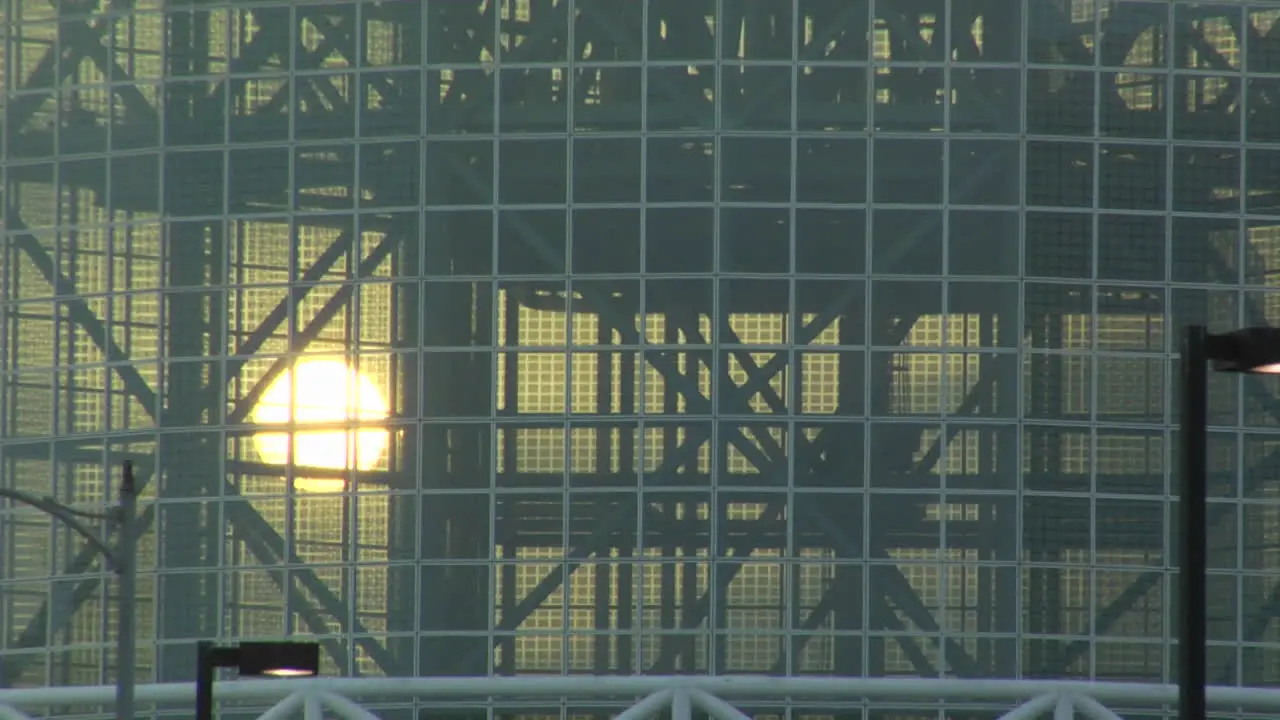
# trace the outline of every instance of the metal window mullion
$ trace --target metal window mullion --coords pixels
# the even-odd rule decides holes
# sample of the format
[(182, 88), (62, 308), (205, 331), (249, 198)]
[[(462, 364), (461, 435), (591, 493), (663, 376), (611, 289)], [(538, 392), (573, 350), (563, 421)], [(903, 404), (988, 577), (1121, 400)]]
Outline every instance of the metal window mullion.
[[(1097, 41), (1103, 34), (1102, 9), (1095, 6), (1093, 13), (1095, 43), (1092, 66), (1093, 80), (1093, 123), (1091, 138), (1093, 162), (1092, 175), (1093, 185), (1091, 222), (1092, 264), (1090, 300), (1091, 306), (1090, 335), (1088, 342), (1090, 394), (1089, 413), (1090, 426), (1089, 434), (1089, 518), (1090, 527), (1088, 568), (1087, 605), (1090, 618), (1097, 615), (1097, 578), (1096, 550), (1097, 506), (1095, 449), (1097, 441), (1099, 367), (1100, 363), (1097, 325), (1099, 280), (1101, 276), (1100, 257), (1100, 224), (1102, 109), (1103, 97), (1101, 86), (1103, 77), (1101, 48)], [(1089, 654), (1088, 678), (1096, 677), (1097, 659), (1097, 643), (1091, 627), (1088, 640)]]
[[(1029, 68), (1029, 58), (1027, 54), (1027, 40), (1030, 36), (1030, 17), (1031, 3), (1039, 0), (1021, 0), (1021, 29), (1022, 40), (1019, 44), (1021, 101), (1019, 115), (1020, 133), (1018, 144), (1020, 181), (1018, 187), (1019, 276), (1015, 327), (1024, 329), (1026, 310), (1026, 278), (1027, 248), (1030, 240), (1027, 236), (1027, 155), (1028, 111), (1027, 100)], [(1023, 510), (1026, 506), (1022, 463), (1017, 463), (1012, 470), (1016, 475), (1014, 493), (1016, 508), (1013, 519), (1015, 538), (1012, 543), (1014, 552), (1010, 560), (1015, 562), (1024, 556), (1025, 518)], [(1023, 400), (1026, 390), (1024, 372), (1018, 371), (1014, 377), (1015, 397), (1019, 398), (1014, 440), (1014, 458), (1025, 458), (1025, 404)], [(1018, 580), (1018, 589), (1014, 594), (1014, 630), (1016, 638), (1022, 636), (1025, 599)], [(1014, 672), (1020, 675), (1025, 661), (1023, 643), (1015, 640), (1013, 644)], [(1018, 350), (1019, 369), (1023, 364), (1025, 352)]]
[[(640, 66), (638, 71), (640, 82), (640, 159), (639, 198), (640, 218), (639, 297), (637, 325), (637, 358), (634, 364), (636, 388), (635, 411), (639, 419), (637, 483), (635, 521), (637, 546), (632, 554), (635, 565), (632, 573), (631, 590), (632, 633), (644, 627), (645, 594), (644, 589), (651, 564), (644, 562), (646, 548), (645, 541), (645, 469), (648, 457), (646, 413), (647, 409), (647, 344), (649, 316), (647, 305), (647, 271), (648, 153), (649, 127), (648, 119), (649, 87), (649, 21), (650, 3), (643, 2), (640, 10), (641, 28)], [(645, 649), (644, 634), (640, 633), (632, 645), (631, 668), (642, 669)]]
[[(362, 326), (361, 277), (358, 272), (362, 250), (361, 217), (358, 212), (360, 199), (360, 145), (356, 142), (352, 201), (354, 218), (349, 230), (354, 234), (346, 252), (348, 256), (348, 282), (352, 283), (352, 292), (345, 306), (347, 321), (345, 329), (347, 365), (350, 369), (344, 379), (347, 384), (344, 439), (346, 460), (340, 503), (344, 520), (340, 550), (341, 563), (339, 583), (347, 589), (347, 602), (343, 603), (344, 617), (339, 628), (344, 636), (340, 642), (355, 647), (350, 629), (358, 627), (358, 560), (360, 496), (356, 487), (360, 461), (359, 434), (364, 425), (361, 415), (360, 381), (362, 370), (362, 351), (360, 344)], [(345, 657), (345, 673), (354, 675), (356, 668), (355, 651)], [(360, 28), (360, 5), (356, 5), (356, 28)], [(392, 452), (391, 441), (393, 433), (388, 432), (387, 453)], [(356, 31), (357, 58), (362, 33)], [(382, 422), (392, 422), (390, 416)], [(316, 581), (325, 582), (320, 576)]]
[[(868, 35), (866, 65), (861, 69), (867, 77), (864, 84), (865, 126), (867, 132), (866, 151), (866, 211), (864, 215), (864, 273), (869, 274), (863, 310), (863, 327), (867, 329), (864, 338), (865, 354), (863, 388), (873, 388), (873, 354), (871, 350), (873, 338), (868, 334), (875, 326), (873, 322), (875, 309), (871, 300), (874, 294), (875, 284), (869, 273), (872, 266), (874, 239), (873, 222), (875, 187), (876, 128), (874, 122), (875, 82), (876, 72), (875, 59), (875, 2), (868, 2), (866, 11)], [(871, 638), (866, 635), (866, 629), (871, 627), (872, 615), (871, 568), (868, 550), (871, 546), (872, 533), (869, 521), (872, 497), (868, 490), (871, 485), (871, 452), (863, 452), (862, 515), (860, 525), (862, 554), (859, 590), (861, 596), (861, 627), (865, 630), (861, 648), (863, 674), (871, 673)], [(868, 399), (866, 410), (868, 418), (875, 413)], [(871, 425), (869, 421), (864, 425), (864, 435), (870, 435)], [(864, 446), (868, 447), (873, 438), (864, 437)]]
[[(220, 261), (225, 266), (220, 280), (226, 289), (222, 299), (223, 307), (219, 322), (225, 322), (229, 327), (219, 333), (224, 340), (235, 333), (242, 320), (243, 303), (236, 302), (238, 317), (233, 320), (225, 307), (229, 296), (241, 287), (240, 264), (234, 262), (230, 253), (231, 237), (236, 221), (229, 219), (231, 210), (228, 189), (231, 181), (230, 150), (232, 134), (233, 105), (229, 79), (231, 70), (228, 63), (224, 76), (229, 80), (221, 85), (214, 85), (222, 95), (222, 102), (218, 104), (222, 122), (221, 155), (222, 188), (221, 199), (222, 218), (220, 222), (223, 245)], [(216, 389), (212, 404), (216, 409), (216, 421), (219, 425), (218, 439), (221, 446), (216, 454), (218, 466), (216, 514), (213, 520), (222, 538), (231, 537), (231, 523), (225, 498), (229, 475), (228, 431), (226, 420), (228, 388), (233, 379), (228, 372), (228, 350), (219, 348), (217, 360), (222, 383)], [(235, 548), (225, 541), (216, 543), (217, 564), (214, 584), (217, 594), (217, 606), (236, 607), (231, 601), (235, 588), (233, 567), (235, 563)], [(229, 629), (224, 626), (228, 619), (226, 612), (218, 613), (211, 624), (216, 635), (221, 636)], [(235, 47), (234, 22), (226, 22), (223, 31), (223, 41), (228, 49)], [(163, 148), (167, 141), (162, 128), (161, 143)], [(291, 481), (285, 477), (286, 494)]]
[[(503, 52), (501, 46), (501, 9), (494, 5), (490, 5), (494, 43), (491, 67), (493, 72), (490, 114), (494, 135), (490, 140), (491, 145), (493, 188), (488, 204), (491, 215), (491, 271), (494, 277), (489, 288), (491, 302), (490, 313), (493, 330), (490, 334), (491, 362), (495, 379), (509, 375), (509, 367), (503, 372), (499, 372), (498, 361), (501, 353), (500, 336), (504, 328), (500, 321), (503, 299), (497, 279), (499, 263), (499, 218), (497, 204), (497, 189), (500, 179), (497, 133), (501, 120), (500, 107)], [(497, 580), (506, 575), (507, 568), (514, 560), (508, 556), (510, 549), (504, 548), (503, 556), (499, 559), (496, 529), (491, 522), (489, 535), (491, 576), (489, 587), (490, 603), (486, 613), (488, 625), (488, 643), (497, 645), (495, 617), (502, 600), (498, 593)], [(495, 380), (490, 392), (490, 426), (488, 499), (490, 520), (497, 517), (497, 472), (500, 447), (498, 422), (498, 384)], [(486, 653), (488, 670), (491, 675), (496, 672), (495, 652)], [(506, 363), (518, 362), (518, 355), (505, 354)], [(516, 344), (516, 338), (507, 337), (507, 346)], [(424, 30), (431, 20), (423, 21)], [(424, 97), (424, 102), (430, 103), (429, 98)], [(504, 393), (510, 392), (510, 388), (504, 388)], [(424, 124), (427, 113), (423, 112)]]
[[(787, 322), (785, 326), (788, 361), (786, 365), (791, 381), (781, 384), (787, 415), (784, 442), (786, 458), (795, 458), (797, 451), (797, 407), (802, 400), (799, 378), (800, 356), (795, 344), (801, 322), (797, 294), (797, 236), (799, 95), (798, 91), (801, 23), (802, 19), (798, 3), (791, 3), (791, 49), (789, 111), (790, 136), (789, 141), (789, 250)], [(783, 555), (779, 563), (779, 596), (781, 607), (779, 626), (783, 631), (779, 649), (785, 674), (790, 675), (798, 665), (791, 640), (797, 629), (799, 601), (799, 571), (795, 562), (800, 553), (795, 541), (797, 502), (794, 462), (787, 462), (785, 530), (786, 534)]]
[[(1247, 150), (1248, 112), (1250, 95), (1247, 77), (1251, 22), (1248, 8), (1237, 8), (1240, 33), (1240, 61), (1238, 70), (1239, 92), (1237, 147), (1240, 159), (1238, 170), (1238, 187), (1241, 191), (1236, 211), (1238, 228), (1237, 239), (1237, 257), (1241, 259), (1237, 264), (1235, 282), (1242, 286), (1245, 265), (1248, 225), (1245, 215), (1247, 211), (1246, 192), (1248, 188), (1247, 168), (1249, 160)], [(1236, 484), (1240, 520), (1235, 523), (1236, 537), (1236, 618), (1246, 617), (1245, 609), (1247, 556), (1245, 550), (1247, 538), (1245, 516), (1248, 510), (1242, 482)], [(1247, 456), (1243, 431), (1244, 383), (1239, 381), (1234, 389), (1236, 397), (1234, 424), (1236, 428), (1236, 468), (1246, 468)], [(1244, 637), (1244, 623), (1237, 622), (1233, 652), (1237, 677), (1227, 679), (1225, 684), (1241, 683), (1240, 675), (1245, 667), (1246, 657), (1243, 645), (1248, 639)], [(1236, 312), (1243, 316), (1245, 305), (1237, 288)]]
[[(61, 366), (73, 359), (65, 357), (64, 339), (68, 332), (67, 324), (62, 316), (59, 300), (55, 299), (49, 303), (53, 316), (53, 349), (51, 361), (52, 367), (48, 377), (50, 383), (51, 421), (50, 434), (56, 436), (62, 432), (61, 416), (65, 413), (61, 401), (64, 394)], [(53, 611), (45, 614), (45, 636), (50, 644), (45, 665), (46, 682), (50, 685), (58, 684), (55, 669), (57, 665), (52, 645), (58, 629)], [(60, 535), (57, 523), (50, 521), (46, 530), (50, 550), (48, 557), (48, 577), (55, 578), (61, 571)], [(56, 98), (54, 111), (53, 152), (55, 157), (60, 157), (61, 121), (62, 107), (61, 98)], [(56, 222), (61, 221), (62, 193), (56, 192), (61, 186), (61, 163), (54, 161), (52, 171), (52, 184), (57, 197), (54, 209)], [(58, 493), (59, 481), (55, 448), (49, 445), (49, 490), (55, 497)], [(62, 268), (65, 247), (62, 232), (58, 231), (54, 236), (53, 260), (55, 269)], [(57, 55), (55, 77), (61, 77), (62, 54), (61, 47), (61, 32), (54, 38)], [(54, 285), (49, 292), (55, 298), (59, 297), (58, 288)]]
[[(947, 547), (947, 536), (949, 511), (947, 466), (948, 422), (952, 370), (949, 363), (953, 356), (949, 335), (952, 322), (949, 306), (951, 284), (949, 274), (949, 243), (951, 133), (951, 121), (954, 98), (952, 65), (950, 61), (951, 43), (952, 2), (945, 2), (943, 17), (943, 43), (946, 65), (943, 69), (943, 117), (941, 210), (940, 217), (942, 235), (941, 258), (942, 279), (941, 298), (941, 345), (939, 389), (941, 393), (941, 411), (938, 426), (939, 434), (935, 441), (940, 450), (936, 464), (939, 480), (938, 564), (939, 586), (938, 606), (941, 611), (937, 639), (940, 654), (939, 675), (945, 675), (948, 665), (948, 647), (946, 640), (950, 629), (947, 622), (950, 599), (949, 589), (950, 581), (948, 569), (951, 560)], [(959, 353), (962, 362), (959, 371), (960, 377), (967, 377), (967, 352)], [(960, 606), (963, 612), (964, 595), (962, 590)]]
[[(413, 429), (420, 448), (425, 434), (423, 419), (426, 403), (425, 384), (421, 381), (424, 364), (424, 339), (421, 327), (426, 311), (426, 292), (423, 284), (427, 269), (427, 253), (420, 249), (417, 253), (416, 273), (412, 279), (415, 285), (414, 321), (417, 328), (414, 332), (415, 346), (408, 351), (418, 354), (414, 366), (419, 378), (414, 379), (416, 416), (407, 420), (413, 420)], [(419, 92), (419, 125), (415, 147), (419, 188), (425, 191), (418, 194), (416, 212), (419, 235), (424, 238), (428, 227), (425, 193), (429, 181), (428, 102), (429, 93), (423, 90)], [(418, 66), (424, 78), (429, 75), (427, 58), (430, 16), (427, 4), (419, 4)], [(400, 502), (421, 502), (421, 480), (426, 470), (423, 454), (419, 449), (413, 452), (414, 462), (411, 475), (413, 492)], [(493, 648), (494, 597), (493, 574), (490, 568), (484, 594), (486, 605), (485, 642)], [(425, 592), (421, 563), (414, 563), (412, 584), (415, 598), (422, 598)], [(423, 548), (425, 539), (424, 524), (420, 519), (414, 523), (414, 548)], [(410, 668), (416, 677), (423, 674), (423, 653), (413, 652)], [(416, 638), (423, 634), (422, 613), (414, 612), (410, 625)], [(495, 555), (493, 546), (494, 534), (491, 521), (487, 536), (487, 557), (491, 563)], [(497, 378), (496, 352), (491, 348), (487, 358), (491, 365), (489, 379)], [(486, 673), (492, 675), (493, 651), (486, 654)], [(487, 521), (495, 516), (491, 492), (489, 492)], [(493, 416), (492, 404), (496, 396), (491, 387), (488, 393), (489, 415)], [(397, 502), (399, 497), (393, 494), (388, 502)], [(420, 707), (416, 701), (413, 706), (415, 713)], [(419, 518), (421, 511), (420, 507), (413, 516)], [(397, 362), (397, 367), (403, 371), (404, 364)], [(363, 105), (357, 111), (363, 113)]]
[[(1165, 52), (1164, 98), (1160, 98), (1165, 114), (1165, 176), (1162, 190), (1165, 194), (1164, 240), (1165, 266), (1164, 272), (1166, 308), (1170, 308), (1175, 301), (1172, 295), (1174, 245), (1173, 240), (1174, 224), (1173, 213), (1176, 209), (1174, 204), (1176, 164), (1175, 115), (1177, 111), (1175, 99), (1177, 75), (1173, 73), (1176, 65), (1174, 57), (1177, 52), (1177, 32), (1176, 3), (1169, 3), (1166, 16), (1167, 30), (1163, 47)], [(1181, 335), (1175, 327), (1173, 332), (1165, 332), (1163, 352), (1170, 361), (1163, 363), (1163, 386), (1171, 393), (1178, 385), (1174, 361)], [(1163, 446), (1167, 453), (1172, 446), (1172, 429), (1176, 421), (1173, 402), (1166, 402), (1163, 411), (1166, 427), (1162, 434)], [(1161, 643), (1162, 657), (1170, 657), (1174, 651), (1170, 618), (1161, 617), (1165, 630)], [(1166, 533), (1173, 518), (1172, 503), (1167, 500), (1163, 503)], [(1162, 674), (1169, 674), (1169, 662), (1161, 662)], [(1167, 572), (1161, 582), (1168, 583), (1175, 575)], [(1091, 468), (1096, 491), (1097, 469)], [(1245, 158), (1241, 153), (1241, 169)], [(1168, 610), (1162, 610), (1161, 615), (1167, 615)], [(1164, 473), (1167, 481), (1169, 470)], [(1096, 608), (1091, 609), (1096, 615)]]
[[(564, 10), (567, 36), (565, 57), (564, 84), (567, 101), (566, 116), (566, 130), (568, 137), (561, 141), (566, 154), (565, 201), (565, 250), (563, 258), (565, 277), (565, 316), (566, 412), (564, 436), (565, 456), (562, 503), (562, 543), (565, 548), (570, 547), (571, 523), (570, 511), (572, 494), (570, 480), (573, 464), (572, 418), (574, 345), (573, 338), (576, 322), (571, 273), (574, 242), (574, 149), (573, 133), (576, 105), (576, 83), (574, 58), (576, 3), (570, 0)], [(574, 599), (571, 591), (574, 577), (568, 553), (561, 558), (564, 588), (561, 612), (564, 631), (562, 639), (561, 672), (566, 675), (570, 673), (572, 648), (571, 619), (570, 607)], [(593, 352), (598, 373), (602, 352)], [(597, 551), (594, 558), (597, 564), (603, 560)], [(595, 432), (608, 432), (597, 425)], [(603, 601), (599, 598), (595, 598), (596, 605)], [(599, 570), (593, 566), (593, 576)], [(598, 318), (597, 323), (604, 322)]]
[[(299, 314), (297, 303), (290, 292), (288, 303), (287, 351), (291, 361), (288, 375), (290, 382), (285, 486), (284, 521), (281, 531), (284, 555), (281, 559), (285, 566), (281, 571), (283, 622), (286, 635), (292, 635), (295, 630), (294, 618), (299, 609), (295, 605), (295, 593), (289, 592), (293, 585), (293, 572), (288, 563), (290, 551), (297, 547), (297, 508), (301, 495), (298, 490), (295, 468), (298, 448), (298, 436), (295, 411), (300, 389), (295, 365)], [(297, 196), (296, 180), (298, 76), (295, 55), (300, 42), (298, 27), (300, 21), (297, 5), (289, 6), (289, 39), (285, 61), (289, 79), (287, 89), (288, 166), (286, 171), (289, 221), (289, 241), (288, 274), (290, 286), (298, 280), (299, 230), (296, 220)]]
[[(721, 515), (728, 510), (721, 507), (717, 478), (728, 461), (728, 441), (721, 431), (716, 405), (717, 391), (722, 387), (721, 340), (724, 330), (729, 327), (729, 319), (721, 300), (721, 268), (723, 260), (721, 211), (722, 195), (722, 135), (724, 131), (723, 84), (724, 60), (720, 47), (721, 34), (725, 31), (720, 23), (724, 17), (724, 0), (715, 0), (716, 24), (714, 38), (713, 119), (713, 179), (712, 196), (713, 214), (712, 317), (710, 325), (710, 400), (707, 409), (711, 424), (711, 439), (710, 478), (708, 510), (710, 549), (707, 595), (708, 600), (706, 622), (709, 633), (707, 651), (707, 673), (714, 674), (720, 672), (717, 661), (720, 654), (720, 644), (717, 631), (724, 618), (720, 611), (719, 568), (715, 558), (721, 547)], [(696, 667), (696, 644), (693, 656), (687, 659), (691, 667)], [(699, 393), (695, 376), (695, 382), (690, 389)], [(730, 432), (737, 432), (736, 425)]]

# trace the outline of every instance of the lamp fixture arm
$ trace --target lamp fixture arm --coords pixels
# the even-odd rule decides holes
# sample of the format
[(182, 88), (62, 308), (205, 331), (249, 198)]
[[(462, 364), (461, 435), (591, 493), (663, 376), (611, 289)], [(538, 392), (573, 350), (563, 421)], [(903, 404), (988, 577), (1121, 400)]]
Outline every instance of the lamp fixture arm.
[(51, 498), (37, 496), (9, 488), (0, 488), (0, 496), (36, 509), (59, 520), (87, 542), (108, 561), (113, 570), (119, 571), (124, 565), (103, 539), (83, 523), (79, 518), (119, 520), (114, 514), (101, 514), (75, 510)]

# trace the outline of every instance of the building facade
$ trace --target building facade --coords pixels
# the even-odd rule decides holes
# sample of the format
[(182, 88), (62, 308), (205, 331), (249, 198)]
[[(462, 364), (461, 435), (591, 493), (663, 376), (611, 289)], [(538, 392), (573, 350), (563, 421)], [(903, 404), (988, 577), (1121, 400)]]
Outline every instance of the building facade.
[[(1174, 678), (1177, 328), (1272, 324), (1280, 315), (1280, 47), (1280, 3), (1056, 0), (435, 0), (423, 2), (7, 2), (3, 51), (3, 235), (0, 256), (0, 482), (87, 505), (111, 496), (117, 464), (132, 458), (146, 483), (139, 667), (158, 682), (190, 679), (196, 638), (318, 636), (331, 674), (779, 673), (866, 676), (1055, 677), (1162, 682)], [(1211, 681), (1262, 686), (1280, 681), (1279, 383), (1261, 378), (1212, 378)], [(0, 685), (93, 684), (113, 678), (110, 576), (69, 533), (7, 505), (0, 519)]]

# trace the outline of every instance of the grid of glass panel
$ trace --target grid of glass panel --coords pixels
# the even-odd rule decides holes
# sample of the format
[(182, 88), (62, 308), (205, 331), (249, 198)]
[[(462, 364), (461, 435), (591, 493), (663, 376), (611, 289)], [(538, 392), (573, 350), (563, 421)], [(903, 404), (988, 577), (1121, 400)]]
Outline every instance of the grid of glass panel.
[[(102, 503), (119, 461), (133, 458), (147, 484), (140, 662), (160, 681), (190, 677), (193, 638), (315, 635), (325, 640), (328, 671), (372, 675), (680, 672), (1171, 679), (1176, 475), (1172, 466), (1177, 327), (1199, 321), (1218, 329), (1277, 320), (1280, 259), (1280, 3), (1068, 0), (523, 0), (376, 2), (89, 3), (9, 0), (4, 41), (3, 241), (0, 245), (0, 477), (6, 485), (76, 503)], [(1271, 618), (1280, 570), (1276, 484), (1280, 385), (1270, 380), (1213, 377), (1212, 681), (1260, 686), (1280, 680), (1280, 632)], [(0, 517), (0, 684), (95, 683), (111, 678), (112, 583), (71, 534), (7, 505)]]

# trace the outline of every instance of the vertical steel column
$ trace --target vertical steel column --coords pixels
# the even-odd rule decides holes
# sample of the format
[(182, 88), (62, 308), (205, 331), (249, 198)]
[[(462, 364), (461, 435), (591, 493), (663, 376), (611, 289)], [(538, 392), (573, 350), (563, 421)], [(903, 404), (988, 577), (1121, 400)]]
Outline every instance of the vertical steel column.
[[(226, 212), (222, 186), (200, 200), (187, 192), (168, 192), (172, 188), (198, 186), (210, 177), (223, 178), (225, 171), (223, 154), (178, 155), (173, 153), (220, 127), (220, 119), (208, 114), (226, 112), (223, 104), (207, 103), (192, 83), (166, 84), (163, 105), (161, 207), (167, 222), (164, 229), (165, 285), (168, 291), (164, 307), (164, 357), (163, 426), (171, 431), (160, 436), (153, 482), (157, 496), (183, 501), (156, 507), (157, 565), (166, 569), (198, 569), (202, 572), (162, 573), (157, 579), (157, 640), (210, 637), (218, 632), (219, 599), (216, 579), (218, 543), (217, 509), (206, 500), (219, 494), (222, 443), (209, 441), (207, 422), (219, 422), (217, 413), (206, 410), (219, 407), (221, 392), (204, 404), (205, 370), (211, 387), (219, 387), (218, 365), (207, 361), (223, 351), (216, 339), (225, 320), (221, 295), (202, 292), (207, 282), (215, 286), (223, 282), (222, 233), (215, 222), (182, 218)], [(167, 77), (199, 76), (209, 71), (209, 11), (197, 8), (168, 14)], [(189, 643), (157, 646), (154, 674), (158, 683), (190, 680), (194, 658)]]

